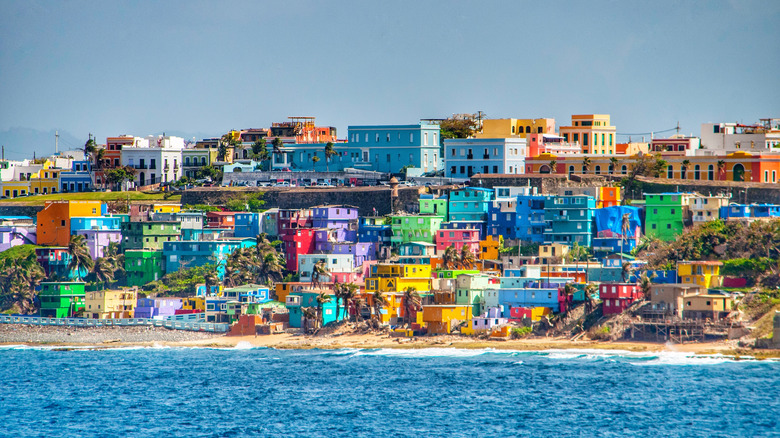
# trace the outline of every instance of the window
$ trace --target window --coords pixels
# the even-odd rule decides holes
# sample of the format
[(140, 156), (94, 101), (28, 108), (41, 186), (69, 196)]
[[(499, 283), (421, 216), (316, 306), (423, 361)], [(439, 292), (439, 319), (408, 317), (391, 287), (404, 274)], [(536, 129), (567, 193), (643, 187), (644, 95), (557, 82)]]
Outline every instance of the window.
[(425, 132), (424, 135), (424, 145), (427, 146), (428, 144), (428, 132)]

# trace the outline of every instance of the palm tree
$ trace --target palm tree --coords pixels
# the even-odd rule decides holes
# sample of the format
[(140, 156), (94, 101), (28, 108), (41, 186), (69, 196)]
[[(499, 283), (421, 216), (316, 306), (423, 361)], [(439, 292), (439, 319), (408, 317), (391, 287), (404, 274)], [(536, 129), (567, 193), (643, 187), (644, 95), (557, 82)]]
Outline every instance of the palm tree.
[(374, 317), (376, 318), (377, 322), (381, 321), (381, 310), (389, 303), (383, 292), (378, 289), (374, 291), (372, 298), (374, 311)]
[(612, 174), (617, 171), (618, 161), (619, 160), (615, 157), (611, 157), (610, 160), (611, 165), (609, 174)]
[(314, 265), (312, 269), (311, 282), (312, 288), (321, 288), (322, 282), (322, 278), (329, 275), (329, 271), (327, 269), (325, 260), (318, 260)]
[(279, 154), (280, 156), (283, 152), (282, 148), (283, 146), (283, 142), (281, 138), (277, 137), (272, 141), (272, 152), (277, 161), (281, 161), (279, 159)]
[(589, 282), (585, 287), (584, 291), (585, 299), (585, 315), (589, 314), (593, 311), (594, 307), (594, 303), (593, 294), (597, 292), (597, 288), (595, 284)]
[(219, 278), (215, 268), (208, 272), (204, 276), (206, 292), (205, 290), (205, 296), (209, 295), (213, 288), (219, 284)]
[(639, 279), (639, 285), (643, 295), (644, 299), (650, 301), (651, 299), (652, 280), (647, 274), (647, 272), (643, 272)]
[(571, 283), (567, 283), (564, 287), (564, 294), (566, 295), (567, 299), (565, 307), (565, 311), (564, 313), (568, 312), (569, 308), (569, 304), (572, 300), (571, 298), (577, 291), (576, 287)]
[[(343, 301), (345, 309), (345, 314), (348, 320), (349, 310), (349, 303), (352, 303), (353, 307), (355, 306), (355, 300), (357, 297), (357, 292), (359, 288), (356, 284), (352, 283), (345, 283), (340, 286), (341, 294), (341, 298)], [(336, 317), (339, 318), (338, 308), (337, 310)]]
[(34, 289), (45, 278), (45, 274), (42, 268), (36, 259), (35, 254), (29, 256), (21, 260), (8, 258), (4, 259), (0, 264), (0, 298), (4, 306), (16, 305), (20, 309), (20, 313), (25, 314), (33, 313), (37, 310)]
[(690, 161), (687, 159), (685, 160), (683, 160), (681, 164), (681, 179), (686, 179), (687, 170), (690, 165)]
[(719, 176), (719, 177), (725, 172), (726, 166), (726, 162), (723, 160), (719, 160), (717, 163), (717, 168)]
[(624, 246), (628, 233), (630, 229), (631, 217), (630, 213), (626, 213), (622, 215), (621, 224), (621, 229), (622, 233), (621, 240), (621, 264), (623, 260)]
[(330, 295), (322, 291), (316, 298), (317, 306), (317, 317), (320, 328), (322, 326), (324, 321), (323, 308), (324, 304), (331, 302), (332, 299)]
[(316, 310), (310, 307), (303, 307), (302, 310), (302, 329), (304, 334), (308, 334), (311, 330), (310, 331), (309, 321), (315, 321), (315, 325), (316, 323), (315, 319), (316, 319), (318, 314)]
[(622, 264), (621, 275), (624, 283), (626, 283), (632, 274), (633, 268), (632, 264), (630, 262), (626, 262)]
[(313, 164), (313, 170), (316, 170), (316, 165), (319, 160), (320, 162), (320, 158), (316, 155), (316, 151), (314, 156), (313, 154), (312, 160)]
[(408, 325), (411, 326), (412, 321), (411, 316), (412, 311), (420, 310), (421, 302), (421, 298), (415, 287), (407, 287), (404, 292), (403, 295), (405, 318)]
[(324, 152), (326, 160), (326, 169), (329, 173), (329, 166), (330, 158), (333, 156), (337, 155), (337, 153), (334, 148), (334, 144), (332, 142), (328, 142), (325, 147)]
[(550, 172), (552, 174), (556, 174), (557, 172), (557, 167), (556, 169), (557, 163), (557, 161), (556, 160), (552, 160), (549, 162)]
[(447, 269), (451, 269), (455, 266), (458, 261), (458, 253), (454, 246), (450, 244), (445, 250), (442, 256), (442, 265)]
[(585, 174), (589, 172), (591, 164), (591, 160), (590, 159), (588, 156), (584, 156), (582, 164), (583, 172)]
[(355, 312), (355, 322), (358, 323), (362, 320), (361, 316), (362, 308), (363, 308), (366, 302), (366, 300), (360, 296), (356, 296), (352, 301)]
[(265, 138), (261, 138), (253, 143), (252, 149), (255, 159), (263, 163), (270, 160), (271, 156), (267, 148), (267, 143)]
[(283, 279), (284, 263), (283, 257), (275, 252), (265, 254), (259, 261), (259, 263), (256, 269), (255, 277), (257, 282), (264, 284), (269, 284), (272, 282), (278, 282)]
[(113, 263), (113, 261), (109, 258), (102, 257), (98, 259), (94, 264), (92, 271), (92, 273), (95, 277), (96, 281), (102, 283), (105, 288), (105, 283), (110, 283), (114, 281), (114, 275), (116, 268)]
[(461, 249), (460, 254), (459, 261), (461, 265), (464, 269), (471, 269), (471, 268), (475, 261), (475, 256), (471, 251), (468, 245), (464, 245)]
[(89, 252), (86, 241), (83, 235), (72, 235), (68, 245), (67, 253), (70, 255), (70, 261), (68, 265), (69, 271), (74, 275), (76, 279), (80, 280), (92, 270), (94, 263)]

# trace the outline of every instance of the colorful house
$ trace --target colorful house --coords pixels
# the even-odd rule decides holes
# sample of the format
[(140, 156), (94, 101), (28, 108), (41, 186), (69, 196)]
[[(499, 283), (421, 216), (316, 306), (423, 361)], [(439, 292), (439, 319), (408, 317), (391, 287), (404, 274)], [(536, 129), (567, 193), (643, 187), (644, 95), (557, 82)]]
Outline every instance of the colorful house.
[[(638, 245), (641, 235), (641, 224), (640, 209), (636, 207), (624, 206), (613, 206), (594, 210), (594, 220), (596, 237), (593, 238), (593, 248), (597, 255), (608, 253), (629, 253)], [(628, 228), (624, 232), (623, 227), (624, 223), (623, 219), (626, 214)]]
[(235, 215), (235, 220), (234, 237), (255, 237), (262, 233), (261, 213), (245, 212), (237, 212)]
[(420, 294), (429, 292), (431, 289), (431, 269), (430, 265), (407, 265), (383, 263), (372, 265), (370, 275), (365, 281), (367, 293), (372, 293), (377, 290), (386, 293), (403, 293), (407, 288), (412, 287)]
[(235, 212), (221, 211), (212, 211), (206, 213), (206, 228), (230, 229), (234, 229), (235, 225)]
[(443, 220), (442, 216), (432, 215), (393, 215), (391, 218), (391, 229), (392, 233), (391, 242), (397, 245), (408, 242), (421, 242), (434, 243), (436, 231), (441, 227)]
[(557, 195), (545, 202), (545, 221), (549, 224), (544, 233), (544, 239), (546, 243), (560, 243), (571, 244), (575, 242), (582, 246), (591, 246), (592, 240), (592, 225), (595, 206), (595, 201), (594, 197), (581, 195), (563, 196)]
[(178, 213), (181, 211), (181, 204), (152, 204), (152, 214), (159, 213), (165, 213), (169, 214)]
[(717, 320), (727, 317), (736, 307), (733, 298), (727, 295), (713, 294), (692, 294), (683, 296), (684, 307), (683, 310), (683, 318), (690, 319), (708, 319)]
[(121, 290), (113, 290), (91, 291), (85, 293), (84, 310), (84, 317), (94, 319), (112, 319), (135, 318), (135, 312), (134, 311), (137, 300), (137, 292), (133, 289), (125, 289)]
[(650, 237), (656, 237), (665, 241), (671, 241), (676, 239), (684, 230), (684, 208), (687, 208), (691, 194), (681, 193), (662, 193), (660, 194), (645, 194), (645, 234)]
[(440, 304), (438, 305), (427, 305), (423, 306), (422, 319), (427, 326), (428, 334), (450, 334), (456, 327), (462, 323), (467, 323), (472, 317), (472, 306), (465, 304)]
[(490, 189), (471, 187), (467, 187), (451, 192), (449, 196), (448, 215), (448, 221), (477, 221), (486, 223), (489, 209), (493, 196), (494, 190)]
[(448, 247), (453, 246), (459, 253), (463, 247), (467, 247), (472, 254), (477, 258), (480, 256), (480, 245), (479, 232), (474, 229), (449, 229), (451, 230), (441, 229), (436, 232), (436, 249), (438, 254), (443, 254)]
[(703, 288), (712, 288), (719, 287), (722, 283), (722, 277), (719, 272), (722, 263), (718, 261), (677, 261), (677, 273), (680, 283), (696, 285)]
[(62, 193), (75, 192), (85, 192), (93, 189), (92, 168), (91, 170), (92, 163), (88, 160), (74, 160), (71, 165), (71, 170), (64, 170), (59, 172), (59, 184)]
[[(318, 307), (317, 298), (320, 293), (313, 291), (307, 291), (305, 292), (296, 292), (287, 296), (285, 304), (289, 312), (289, 325), (293, 328), (302, 328), (303, 313), (302, 309), (308, 307), (316, 309)], [(340, 302), (337, 316), (336, 301), (334, 296), (330, 302), (322, 304), (322, 324), (324, 325), (334, 321), (339, 321), (348, 317), (346, 306)]]
[(136, 303), (134, 315), (135, 318), (144, 318), (165, 317), (175, 315), (177, 310), (181, 310), (183, 307), (183, 298), (139, 298)]
[(314, 229), (290, 229), (282, 235), (283, 249), (285, 254), (286, 264), (286, 269), (290, 271), (296, 271), (298, 267), (298, 256), (304, 254), (312, 254), (315, 249), (315, 238)]
[(448, 217), (448, 198), (446, 195), (438, 196), (431, 194), (421, 194), (419, 198), (419, 214), (436, 215), (446, 218)]
[(452, 178), (470, 178), (476, 174), (518, 174), (523, 173), (527, 146), (526, 139), (522, 138), (453, 138), (444, 140), (445, 162), (445, 177)]
[(358, 242), (376, 242), (378, 246), (390, 245), (393, 232), (389, 223), (386, 223), (385, 217), (370, 216), (372, 217), (359, 217), (358, 234)]
[(19, 223), (0, 224), (0, 252), (4, 251), (18, 245), (31, 244), (36, 244), (37, 240), (36, 235), (36, 226), (30, 219), (27, 224)]
[(356, 229), (358, 214), (358, 210), (356, 207), (341, 205), (329, 205), (325, 206), (314, 207), (311, 209), (312, 215), (312, 226), (315, 228), (331, 228)]
[(137, 250), (128, 250), (124, 252), (127, 283), (128, 286), (136, 286), (140, 287), (150, 282), (158, 280), (163, 277), (163, 251), (159, 250), (141, 249)]
[(456, 304), (468, 304), (472, 305), (472, 311), (474, 316), (478, 316), (482, 314), (484, 310), (484, 291), (490, 287), (496, 287), (499, 283), (497, 278), (483, 274), (462, 274), (457, 276), (454, 295)]
[(493, 307), (494, 308), (489, 308), (485, 314), (481, 316), (473, 316), (468, 326), (461, 329), (461, 334), (469, 335), (483, 333), (490, 333), (499, 327), (508, 323), (509, 319), (503, 317), (499, 308)]
[(313, 227), (313, 214), (311, 209), (279, 209), (278, 214), (278, 232), (281, 236), (294, 233), (300, 229), (308, 229)]
[(502, 288), (498, 292), (498, 301), (504, 308), (504, 317), (511, 318), (511, 309), (519, 307), (528, 308), (544, 307), (555, 313), (560, 311), (567, 298), (564, 296), (563, 291), (558, 288)]
[(37, 215), (37, 241), (39, 245), (56, 246), (68, 246), (71, 234), (71, 218), (76, 217), (99, 216), (105, 214), (105, 207), (101, 201), (46, 201), (43, 209)]
[(503, 237), (499, 235), (498, 238), (494, 238), (492, 235), (488, 235), (485, 239), (480, 241), (479, 244), (480, 250), (479, 255), (479, 259), (486, 260), (499, 260), (500, 256), (500, 249), (503, 244)]
[(642, 298), (642, 291), (636, 283), (601, 283), (599, 286), (599, 296), (603, 304), (602, 310), (604, 315), (620, 314), (631, 305), (634, 301)]
[(565, 142), (581, 143), (583, 154), (600, 154), (602, 155), (615, 153), (615, 145), (616, 127), (610, 125), (610, 115), (606, 114), (587, 114), (583, 115), (571, 115), (572, 124), (569, 126), (562, 126), (558, 129)]
[(81, 282), (41, 282), (41, 291), (38, 295), (41, 302), (40, 313), (41, 317), (60, 318), (65, 318), (72, 317), (84, 309), (85, 289), (85, 283)]
[(354, 256), (350, 254), (303, 254), (298, 256), (298, 265), (299, 280), (302, 282), (311, 282), (315, 267), (319, 263), (324, 263), (324, 269), (329, 273), (318, 280), (321, 282), (333, 282), (334, 280), (343, 283), (356, 282), (357, 278), (354, 269)]
[(162, 250), (164, 262), (163, 269), (166, 273), (174, 272), (185, 266), (189, 268), (211, 264), (216, 264), (218, 274), (221, 279), (225, 271), (225, 262), (229, 256), (236, 250), (242, 248), (248, 248), (256, 245), (256, 240), (252, 238), (245, 238), (243, 239), (220, 240), (210, 241), (185, 241), (165, 242)]
[(70, 262), (71, 257), (67, 247), (45, 247), (43, 248), (35, 248), (36, 258), (48, 279), (55, 276), (60, 279), (68, 279), (72, 278), (72, 274), (68, 266)]
[(517, 239), (525, 242), (544, 243), (544, 231), (547, 227), (547, 223), (545, 220), (545, 204), (552, 196), (544, 195), (517, 195), (516, 231), (515, 235)]
[(122, 222), (121, 229), (123, 238), (121, 246), (122, 251), (147, 249), (154, 250), (162, 250), (164, 243), (178, 241), (180, 240), (181, 224), (177, 222), (164, 222), (146, 221), (144, 222)]

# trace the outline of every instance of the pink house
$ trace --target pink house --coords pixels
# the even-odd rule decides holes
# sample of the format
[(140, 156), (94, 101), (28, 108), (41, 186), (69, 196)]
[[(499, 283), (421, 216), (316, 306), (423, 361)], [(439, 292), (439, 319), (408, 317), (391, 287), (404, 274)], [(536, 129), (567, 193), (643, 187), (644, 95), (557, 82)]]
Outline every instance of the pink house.
[(438, 254), (443, 254), (447, 247), (452, 246), (459, 252), (465, 246), (469, 247), (469, 248), (476, 258), (480, 254), (479, 241), (480, 230), (470, 228), (468, 229), (441, 229), (436, 232), (436, 249)]
[(634, 283), (603, 283), (599, 285), (599, 294), (600, 298), (603, 302), (603, 315), (620, 314), (636, 300), (641, 298), (642, 292), (638, 285)]

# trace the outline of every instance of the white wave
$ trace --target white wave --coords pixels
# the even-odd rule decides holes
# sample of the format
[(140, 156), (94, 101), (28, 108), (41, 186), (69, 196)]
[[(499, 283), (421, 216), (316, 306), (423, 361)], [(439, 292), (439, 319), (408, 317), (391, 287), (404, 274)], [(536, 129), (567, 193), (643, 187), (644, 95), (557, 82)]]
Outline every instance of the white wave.
[(419, 357), (445, 357), (462, 358), (479, 356), (488, 353), (496, 353), (497, 351), (491, 348), (479, 349), (438, 348), (413, 348), (405, 349), (383, 348), (372, 350), (359, 350), (353, 355), (358, 356), (377, 356), (400, 357), (410, 358)]
[[(679, 366), (702, 365), (715, 365), (732, 362), (739, 362), (734, 357), (720, 354), (703, 355), (685, 352), (666, 351), (656, 353), (654, 359), (644, 362), (632, 362), (633, 365), (642, 366)], [(753, 361), (748, 359), (748, 362)], [(744, 361), (740, 359), (739, 361)]]
[(254, 348), (254, 347), (250, 342), (244, 341), (239, 341), (233, 348), (233, 349), (238, 350), (249, 350)]

